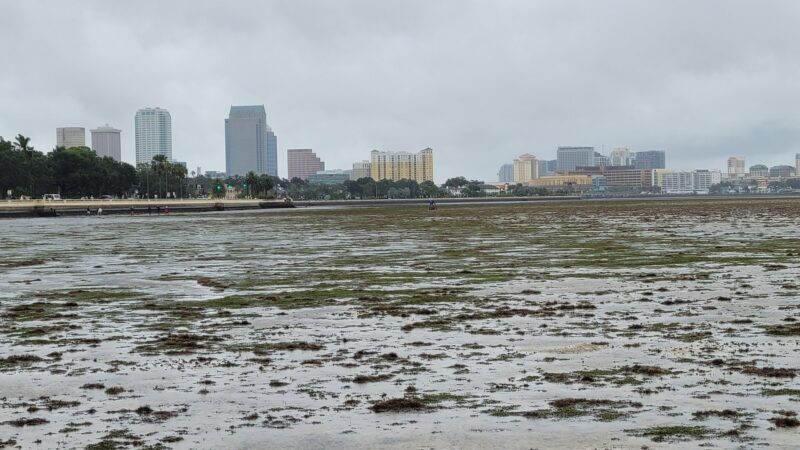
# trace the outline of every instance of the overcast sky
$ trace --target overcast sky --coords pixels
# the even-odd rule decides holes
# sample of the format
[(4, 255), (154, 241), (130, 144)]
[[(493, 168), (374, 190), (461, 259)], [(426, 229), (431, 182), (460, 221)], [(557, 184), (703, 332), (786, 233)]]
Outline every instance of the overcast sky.
[(593, 1), (344, 0), (328, 1), (68, 1), (0, 0), (0, 136), (29, 135), (39, 151), (54, 147), (56, 126), (82, 126), (88, 129), (107, 123), (123, 130), (123, 161), (134, 162), (134, 116), (137, 108), (161, 106), (172, 113), (174, 158), (208, 170), (224, 170), (224, 120), (232, 104), (265, 104), (269, 123), (278, 136), (279, 175), (286, 176), (286, 148), (313, 148), (329, 168), (350, 168), (353, 162), (369, 158), (370, 149), (417, 151), (426, 147), (434, 148), (436, 182), (457, 175), (493, 181), (499, 166), (526, 152), (552, 160), (558, 145), (592, 145), (605, 152), (618, 145), (635, 150), (665, 149), (669, 168), (723, 168), (728, 155), (745, 155), (747, 164), (793, 164), (800, 143), (800, 1), (670, 0)]

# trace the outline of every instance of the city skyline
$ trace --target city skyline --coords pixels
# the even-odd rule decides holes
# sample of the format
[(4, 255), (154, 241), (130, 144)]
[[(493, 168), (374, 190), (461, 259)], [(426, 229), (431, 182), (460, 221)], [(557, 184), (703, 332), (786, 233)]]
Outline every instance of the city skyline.
[[(286, 148), (314, 148), (330, 167), (348, 168), (374, 148), (395, 149), (435, 148), (440, 161), (437, 182), (460, 174), (472, 179), (493, 179), (499, 164), (526, 152), (551, 160), (558, 145), (590, 145), (603, 154), (618, 146), (638, 150), (665, 149), (673, 167), (724, 168), (727, 156), (739, 154), (766, 165), (791, 164), (800, 149), (800, 122), (794, 119), (800, 93), (796, 88), (800, 5), (785, 0), (756, 5), (714, 1), (698, 3), (666, 2), (646, 4), (556, 1), (486, 3), (445, 1), (433, 3), (415, 1), (377, 4), (343, 1), (335, 5), (311, 1), (219, 4), (211, 2), (175, 3), (145, 1), (109, 8), (100, 1), (86, 1), (78, 9), (59, 2), (6, 2), (0, 40), (5, 56), (27, 69), (0, 74), (0, 134), (8, 139), (19, 133), (30, 136), (37, 149), (50, 150), (55, 144), (53, 129), (66, 125), (110, 123), (122, 130), (122, 160), (134, 161), (132, 113), (145, 105), (161, 105), (173, 115), (174, 158), (210, 169), (224, 170), (224, 134), (219, 123), (231, 104), (265, 103), (270, 110), (270, 125), (282, 135), (278, 153), (279, 175), (286, 176)], [(28, 29), (56, 28), (66, 22), (85, 32), (62, 34), (24, 32)]]

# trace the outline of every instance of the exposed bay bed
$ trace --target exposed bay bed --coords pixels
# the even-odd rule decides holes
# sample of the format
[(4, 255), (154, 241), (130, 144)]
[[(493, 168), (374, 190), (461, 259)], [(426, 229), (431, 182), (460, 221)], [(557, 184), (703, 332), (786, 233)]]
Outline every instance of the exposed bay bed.
[(433, 212), (419, 206), (288, 210), (182, 216), (84, 217), (6, 221), (0, 251), (0, 448), (306, 448), (460, 448), (749, 447), (791, 448), (800, 438), (800, 281), (800, 200), (680, 201), (638, 201), (543, 204), (444, 206)]

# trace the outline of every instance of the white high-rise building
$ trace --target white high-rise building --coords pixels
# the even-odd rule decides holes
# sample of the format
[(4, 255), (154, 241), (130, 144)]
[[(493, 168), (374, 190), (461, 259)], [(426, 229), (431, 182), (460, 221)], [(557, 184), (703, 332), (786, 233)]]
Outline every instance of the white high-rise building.
[(157, 155), (165, 155), (169, 161), (173, 160), (172, 153), (171, 116), (167, 109), (155, 108), (147, 108), (138, 110), (135, 117), (135, 139), (136, 165), (151, 163), (153, 157)]
[(614, 147), (610, 153), (609, 157), (611, 166), (627, 166), (632, 165), (632, 155), (630, 149), (625, 147)]
[(83, 147), (86, 145), (85, 140), (85, 128), (81, 127), (61, 127), (57, 129), (57, 134), (56, 145), (59, 147), (69, 148), (76, 147)]
[(91, 147), (99, 157), (110, 157), (117, 161), (121, 161), (121, 141), (120, 136), (121, 130), (113, 128), (107, 124), (91, 130)]

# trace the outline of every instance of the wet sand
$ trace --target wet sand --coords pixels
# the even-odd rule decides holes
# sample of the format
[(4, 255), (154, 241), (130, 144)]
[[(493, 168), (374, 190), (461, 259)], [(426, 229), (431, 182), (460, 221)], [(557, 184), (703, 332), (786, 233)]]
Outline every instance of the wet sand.
[(432, 212), (420, 206), (316, 209), (201, 214), (192, 216), (74, 217), (5, 221), (0, 254), (0, 448), (487, 448), (794, 448), (800, 439), (800, 300), (800, 199), (747, 200), (651, 201), (443, 206)]

